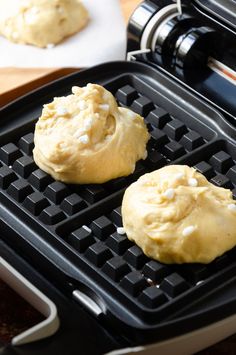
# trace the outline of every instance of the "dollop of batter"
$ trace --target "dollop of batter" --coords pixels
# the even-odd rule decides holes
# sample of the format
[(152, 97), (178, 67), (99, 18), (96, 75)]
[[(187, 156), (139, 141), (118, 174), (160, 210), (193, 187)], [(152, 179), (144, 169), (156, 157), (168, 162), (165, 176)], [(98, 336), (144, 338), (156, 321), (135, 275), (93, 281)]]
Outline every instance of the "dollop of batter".
[(12, 42), (24, 44), (31, 44), (40, 47), (46, 47), (50, 48), (54, 45), (60, 42), (65, 38), (81, 30), (88, 23), (88, 13), (80, 0), (6, 0), (0, 0), (0, 33)]
[(134, 171), (136, 162), (141, 159), (145, 159), (147, 155), (146, 146), (149, 136), (146, 126), (142, 117), (126, 108), (118, 107), (115, 99), (111, 93), (101, 86), (89, 83), (86, 87), (72, 87), (73, 94), (66, 97), (54, 98), (53, 102), (45, 105), (36, 126), (34, 139), (36, 144), (33, 153), (36, 164), (54, 178), (65, 182), (82, 184), (89, 183), (102, 183), (121, 176), (127, 176)]
[(170, 165), (141, 177), (126, 190), (122, 204), (122, 215), (124, 228), (129, 239), (138, 244), (146, 255), (163, 263), (208, 263), (236, 245), (236, 205), (230, 190), (214, 186), (201, 174), (193, 168), (181, 165)]

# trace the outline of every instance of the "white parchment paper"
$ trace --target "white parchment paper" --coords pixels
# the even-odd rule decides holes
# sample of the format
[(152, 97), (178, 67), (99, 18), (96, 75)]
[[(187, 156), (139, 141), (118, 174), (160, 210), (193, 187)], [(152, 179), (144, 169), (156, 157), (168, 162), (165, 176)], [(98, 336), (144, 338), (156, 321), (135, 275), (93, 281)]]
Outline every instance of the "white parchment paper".
[(67, 39), (60, 44), (50, 49), (42, 49), (27, 45), (13, 44), (0, 35), (0, 67), (87, 67), (108, 61), (125, 59), (126, 37), (126, 26), (121, 11), (119, 0), (83, 0), (84, 5), (87, 7), (90, 15), (90, 22), (81, 32)]

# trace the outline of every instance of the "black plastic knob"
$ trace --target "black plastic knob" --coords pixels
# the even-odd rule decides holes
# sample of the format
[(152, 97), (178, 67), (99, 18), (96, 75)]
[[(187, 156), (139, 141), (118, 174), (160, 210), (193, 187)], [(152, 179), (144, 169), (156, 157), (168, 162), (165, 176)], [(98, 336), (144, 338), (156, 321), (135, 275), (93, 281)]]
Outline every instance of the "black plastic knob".
[(176, 43), (176, 47), (174, 51), (174, 55), (176, 67), (176, 71), (194, 68), (195, 70), (199, 68), (207, 65), (207, 62), (210, 55), (214, 55), (217, 45), (217, 40), (219, 40), (219, 36), (216, 31), (209, 27), (204, 26), (202, 27), (196, 28), (190, 31), (185, 35), (181, 36)]
[(186, 13), (177, 16), (162, 24), (158, 35), (156, 39), (155, 48), (155, 55), (160, 58), (159, 61), (165, 66), (171, 66), (175, 62), (173, 56), (174, 51), (176, 43), (179, 37), (180, 37), (194, 27), (197, 26), (199, 21), (188, 14)]

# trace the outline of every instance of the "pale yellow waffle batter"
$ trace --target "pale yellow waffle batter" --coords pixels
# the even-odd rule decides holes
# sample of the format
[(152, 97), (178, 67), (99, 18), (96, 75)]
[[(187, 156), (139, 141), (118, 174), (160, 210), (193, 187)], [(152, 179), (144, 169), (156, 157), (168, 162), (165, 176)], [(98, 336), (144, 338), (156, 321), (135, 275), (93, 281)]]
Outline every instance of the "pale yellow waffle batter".
[(60, 42), (65, 38), (81, 30), (88, 23), (88, 13), (80, 0), (0, 0), (0, 33), (8, 39), (13, 42), (25, 44), (31, 44), (40, 47), (50, 47)]
[(34, 158), (37, 165), (56, 179), (64, 182), (81, 184), (88, 183), (102, 183), (121, 176), (127, 176), (134, 171), (136, 162), (141, 159), (145, 159), (147, 155), (146, 146), (149, 136), (146, 126), (142, 117), (126, 108), (118, 107), (113, 95), (101, 86), (89, 83), (85, 88), (72, 87), (73, 94), (66, 97), (55, 98), (52, 103), (45, 105), (41, 116), (36, 124), (35, 135), (35, 148), (33, 152)]
[(201, 174), (194, 169), (187, 166), (171, 165), (143, 176), (126, 190), (122, 205), (122, 215), (124, 228), (129, 239), (136, 242), (147, 256), (165, 263), (208, 263), (236, 245), (236, 205), (230, 190), (214, 186)]

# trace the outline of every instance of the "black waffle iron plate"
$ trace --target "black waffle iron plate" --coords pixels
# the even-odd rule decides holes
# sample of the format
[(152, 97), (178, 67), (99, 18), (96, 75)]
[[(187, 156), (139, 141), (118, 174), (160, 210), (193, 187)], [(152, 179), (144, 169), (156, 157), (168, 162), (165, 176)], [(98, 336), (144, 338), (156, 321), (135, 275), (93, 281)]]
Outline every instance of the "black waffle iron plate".
[[(231, 189), (235, 199), (236, 195), (236, 128), (230, 125), (221, 114), (159, 71), (141, 63), (115, 62), (98, 66), (66, 77), (29, 94), (0, 110), (0, 239), (15, 251), (66, 295), (78, 301), (100, 321), (137, 344), (166, 339), (205, 326), (234, 314), (236, 310), (236, 249), (231, 250), (208, 265), (193, 264), (189, 265), (165, 265), (146, 257), (139, 248), (128, 240), (126, 236), (117, 234), (117, 227), (122, 226), (121, 207), (122, 197), (126, 188), (141, 175), (173, 163), (193, 166), (217, 186)], [(121, 106), (128, 107), (145, 117), (151, 136), (147, 160), (138, 162), (134, 173), (127, 177), (122, 177), (101, 185), (68, 185), (54, 180), (36, 166), (32, 157), (35, 124), (44, 104), (49, 102), (56, 96), (68, 95), (73, 85), (84, 86), (89, 82), (101, 84), (113, 93)]]

